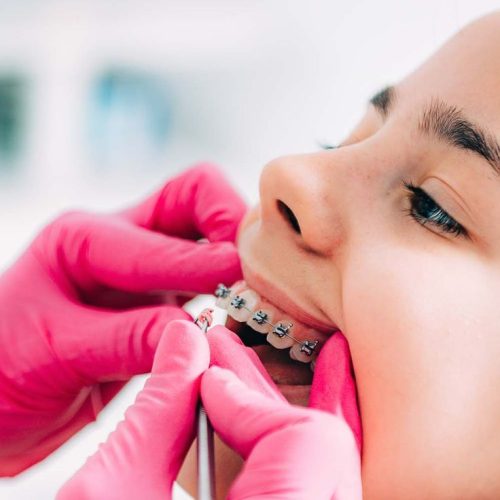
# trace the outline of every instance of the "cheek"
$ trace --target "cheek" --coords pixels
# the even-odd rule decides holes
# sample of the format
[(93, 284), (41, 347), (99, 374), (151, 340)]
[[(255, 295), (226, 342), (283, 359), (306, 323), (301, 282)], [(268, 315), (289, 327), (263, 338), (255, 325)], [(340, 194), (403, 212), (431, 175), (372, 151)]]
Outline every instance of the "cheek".
[(493, 330), (500, 319), (492, 297), (498, 296), (500, 290), (498, 278), (482, 263), (447, 249), (447, 253), (414, 251), (407, 249), (393, 249), (385, 247), (378, 252), (373, 248), (347, 270), (344, 281), (343, 296), (345, 328), (350, 344), (355, 365), (357, 355), (360, 365), (376, 368), (382, 375), (385, 365), (398, 370), (398, 376), (412, 378), (416, 372), (425, 372), (440, 364), (460, 369), (460, 363), (477, 355), (478, 360), (482, 358), (481, 347), (470, 349), (471, 331), (481, 328), (482, 332), (490, 332), (491, 348), (499, 349)]
[(493, 266), (471, 256), (461, 255), (457, 250), (437, 246), (430, 251), (386, 247), (379, 252), (374, 248), (364, 250), (344, 275), (343, 290), (345, 333), (348, 339), (355, 373), (365, 436), (365, 456), (376, 456), (376, 450), (385, 450), (382, 459), (382, 470), (392, 470), (396, 464), (409, 458), (402, 449), (412, 450), (410, 460), (420, 461), (420, 467), (433, 469), (436, 456), (441, 456), (440, 461), (463, 456), (466, 449), (477, 451), (479, 442), (483, 446), (497, 430), (500, 401), (498, 394), (500, 343), (500, 314), (497, 299), (500, 295), (500, 277)]
[(261, 216), (260, 209), (260, 204), (257, 204), (249, 209), (241, 221), (237, 232), (236, 241), (238, 245), (240, 240), (242, 234), (248, 226), (255, 222)]

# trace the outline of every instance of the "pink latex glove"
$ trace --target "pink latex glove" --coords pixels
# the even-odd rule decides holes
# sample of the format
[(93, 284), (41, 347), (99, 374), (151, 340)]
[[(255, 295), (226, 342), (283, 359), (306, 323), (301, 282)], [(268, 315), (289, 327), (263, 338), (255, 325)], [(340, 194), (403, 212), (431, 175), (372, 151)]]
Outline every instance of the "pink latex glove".
[[(236, 335), (222, 326), (215, 326), (205, 337), (193, 323), (173, 320), (166, 328), (155, 356), (152, 374), (133, 406), (127, 410), (125, 419), (110, 436), (107, 441), (60, 490), (56, 500), (96, 500), (102, 498), (128, 500), (143, 498), (150, 500), (170, 498), (173, 482), (193, 441), (200, 377), (208, 366), (209, 358), (213, 365), (202, 377), (202, 391), (206, 408), (219, 434), (248, 461), (233, 487), (229, 498), (337, 499), (354, 500), (361, 498), (358, 439), (359, 419), (351, 429), (343, 418), (344, 413), (355, 416), (355, 390), (350, 372), (346, 340), (340, 335), (329, 341), (322, 352), (316, 369), (323, 370), (313, 388), (322, 405), (329, 403), (337, 414), (289, 405), (273, 383), (254, 351), (244, 345)], [(340, 376), (330, 385), (331, 376)]]
[(205, 335), (191, 322), (177, 320), (169, 323), (162, 336), (155, 355), (152, 373), (133, 405), (126, 411), (125, 418), (107, 440), (63, 486), (57, 495), (57, 500), (115, 500), (136, 500), (140, 498), (151, 500), (171, 498), (172, 486), (195, 435), (195, 421), (201, 376), (208, 367), (210, 362), (235, 369), (247, 382), (271, 398), (284, 399), (275, 387), (271, 387), (272, 382), (254, 351), (244, 346), (241, 341), (234, 333), (222, 326), (216, 326)]
[[(42, 459), (92, 420), (132, 375), (150, 371), (155, 350), (165, 325), (175, 318), (190, 318), (180, 307), (187, 299), (201, 293), (212, 293), (219, 282), (232, 283), (241, 277), (241, 269), (234, 241), (238, 225), (246, 209), (243, 202), (215, 167), (209, 164), (199, 164), (167, 182), (163, 188), (133, 208), (109, 215), (73, 212), (63, 215), (44, 228), (24, 253), (0, 278), (0, 476), (13, 475)], [(210, 242), (196, 242), (204, 237)]]
[(210, 356), (208, 343), (204, 335), (198, 327), (186, 321), (178, 320), (170, 323), (163, 333), (155, 355), (152, 373), (133, 405), (126, 411), (125, 418), (110, 436), (106, 442), (62, 488), (58, 493), (57, 500), (138, 500), (164, 500), (170, 498), (172, 485), (195, 435), (195, 419), (197, 404), (199, 400), (199, 387), (201, 375), (208, 366)]
[[(218, 366), (211, 366), (203, 376), (201, 392), (204, 405), (214, 428), (221, 438), (245, 460), (244, 468), (232, 486), (228, 498), (232, 499), (265, 498), (294, 500), (315, 499), (357, 500), (362, 498), (360, 463), (361, 431), (359, 415), (357, 410), (355, 385), (352, 377), (347, 343), (342, 334), (336, 333), (324, 346), (318, 358), (309, 404), (312, 408), (303, 408), (288, 404), (275, 387), (254, 352), (242, 345), (238, 338), (214, 329), (209, 334), (212, 358)], [(232, 370), (221, 368), (232, 364)]]

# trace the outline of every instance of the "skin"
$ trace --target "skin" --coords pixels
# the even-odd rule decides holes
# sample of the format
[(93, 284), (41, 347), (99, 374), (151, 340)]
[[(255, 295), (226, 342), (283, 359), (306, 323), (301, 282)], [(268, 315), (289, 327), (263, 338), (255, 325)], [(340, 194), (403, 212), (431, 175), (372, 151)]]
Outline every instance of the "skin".
[[(308, 312), (339, 326), (349, 342), (357, 383), (364, 438), (362, 461), (363, 494), (365, 499), (457, 498), (500, 498), (500, 325), (500, 177), (483, 158), (420, 132), (417, 126), (422, 107), (435, 97), (462, 110), (467, 117), (500, 139), (500, 13), (496, 12), (465, 27), (413, 73), (395, 85), (397, 97), (386, 120), (370, 104), (363, 119), (338, 149), (277, 158), (266, 165), (260, 179), (260, 204), (251, 211), (240, 229), (238, 245), (242, 262), (286, 292)], [(471, 238), (446, 233), (430, 222), (424, 226), (407, 215), (411, 198), (402, 181), (409, 181), (425, 190), (449, 215), (466, 228)], [(296, 234), (275, 205), (279, 198), (291, 208), (300, 224), (301, 234)], [(226, 485), (242, 463), (238, 457), (223, 459), (234, 470), (217, 478)]]

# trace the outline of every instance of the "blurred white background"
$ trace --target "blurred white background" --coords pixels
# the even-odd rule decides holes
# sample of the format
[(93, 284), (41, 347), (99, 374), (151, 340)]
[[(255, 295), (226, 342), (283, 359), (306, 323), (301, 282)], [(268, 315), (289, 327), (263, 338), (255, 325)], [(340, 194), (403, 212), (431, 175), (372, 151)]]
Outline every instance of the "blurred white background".
[[(325, 0), (120, 0), (0, 0), (0, 270), (6, 268), (40, 228), (59, 212), (70, 207), (103, 210), (116, 209), (141, 198), (172, 175), (202, 159), (218, 163), (249, 203), (256, 202), (259, 172), (266, 162), (278, 155), (316, 150), (318, 141), (338, 143), (362, 114), (367, 98), (377, 89), (406, 75), (461, 26), (499, 6), (496, 0), (345, 1)], [(15, 478), (0, 480), (0, 499), (49, 499), (115, 426), (145, 380), (138, 376), (91, 425), (41, 464)]]

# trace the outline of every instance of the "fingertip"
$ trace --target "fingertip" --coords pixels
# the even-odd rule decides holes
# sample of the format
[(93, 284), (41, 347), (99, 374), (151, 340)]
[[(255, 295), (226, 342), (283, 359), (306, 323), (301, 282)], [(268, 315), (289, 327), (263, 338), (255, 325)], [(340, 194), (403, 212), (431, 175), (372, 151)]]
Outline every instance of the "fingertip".
[(156, 260), (153, 267), (157, 269), (161, 287), (192, 293), (213, 294), (219, 283), (234, 283), (242, 278), (241, 262), (238, 251), (234, 243), (226, 241), (211, 242), (207, 241), (194, 241), (166, 236), (165, 240), (169, 240), (169, 246), (165, 246), (165, 257), (169, 259), (169, 265), (166, 269), (164, 264), (165, 258), (162, 256)]
[(210, 356), (210, 349), (206, 337), (197, 325), (192, 322), (182, 319), (171, 320), (165, 328), (161, 337), (155, 356), (153, 367), (153, 371), (164, 371), (165, 367), (177, 361), (187, 363), (198, 363), (205, 368), (209, 367)]
[(207, 376), (217, 379), (222, 379), (228, 381), (235, 381), (242, 384), (244, 383), (239, 379), (235, 373), (230, 370), (216, 365), (212, 365), (206, 370)]
[(177, 338), (183, 336), (190, 339), (193, 338), (195, 342), (198, 337), (205, 337), (199, 334), (203, 332), (198, 325), (194, 323), (194, 321), (186, 319), (174, 319), (168, 323), (165, 327), (163, 334), (165, 336), (174, 336)]
[(345, 349), (347, 345), (347, 341), (345, 337), (341, 331), (337, 331), (328, 339), (323, 348), (322, 352), (326, 349), (330, 351), (333, 350)]
[(343, 350), (348, 349), (348, 343), (346, 338), (342, 332), (340, 331), (339, 331), (335, 333), (334, 338), (334, 344), (336, 345)]
[(361, 447), (362, 434), (361, 429), (361, 423), (357, 398), (357, 389), (354, 377), (348, 341), (341, 332), (337, 332), (325, 345), (318, 356), (309, 401), (309, 407), (319, 409), (332, 414), (341, 415), (352, 430), (359, 448)]
[(218, 375), (220, 375), (226, 372), (228, 372), (230, 371), (226, 369), (215, 365), (212, 365), (206, 372), (207, 375), (213, 376), (213, 374)]
[(202, 376), (200, 390), (201, 399), (209, 417), (216, 429), (225, 429), (224, 432), (227, 432), (227, 425), (238, 412), (241, 405), (248, 404), (251, 398), (247, 397), (249, 388), (231, 371), (217, 366), (213, 366), (204, 371)]
[(240, 384), (244, 384), (242, 382), (234, 373), (227, 369), (215, 365), (211, 365), (204, 373), (202, 379), (202, 388), (205, 387), (205, 390), (209, 391), (216, 384), (217, 386), (224, 385), (230, 382), (235, 382)]
[(186, 328), (190, 328), (190, 326), (197, 326), (193, 323), (195, 322), (188, 321), (188, 319), (180, 318), (176, 318), (178, 319), (174, 319), (168, 323), (165, 327), (165, 331), (173, 329), (174, 330), (178, 329), (183, 330)]
[(194, 250), (193, 257), (197, 263), (209, 263), (209, 265), (200, 266), (197, 270), (200, 275), (198, 281), (199, 285), (205, 293), (213, 293), (218, 283), (234, 283), (243, 278), (240, 258), (237, 248), (233, 242), (227, 241), (216, 241), (197, 245)]
[(202, 398), (207, 404), (211, 408), (216, 405), (218, 400), (222, 400), (228, 402), (233, 399), (232, 395), (236, 393), (240, 394), (244, 393), (249, 389), (244, 382), (239, 379), (235, 373), (230, 370), (216, 366), (210, 366), (203, 374), (201, 382), (201, 394)]
[(339, 331), (334, 334), (324, 345), (317, 359), (315, 370), (315, 379), (321, 378), (319, 375), (324, 373), (327, 374), (333, 371), (338, 374), (343, 373), (347, 370), (350, 370), (350, 352), (347, 340), (343, 334)]

